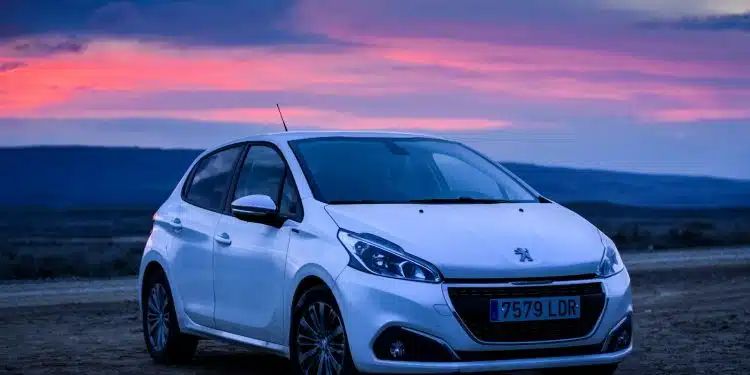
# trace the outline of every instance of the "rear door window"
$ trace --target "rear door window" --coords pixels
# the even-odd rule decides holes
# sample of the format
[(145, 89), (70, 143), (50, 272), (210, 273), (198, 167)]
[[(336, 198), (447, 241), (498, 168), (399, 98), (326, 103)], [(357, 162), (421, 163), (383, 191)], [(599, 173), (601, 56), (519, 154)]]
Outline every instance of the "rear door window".
[(199, 207), (214, 211), (221, 211), (223, 207), (227, 192), (232, 179), (232, 173), (236, 162), (244, 146), (240, 145), (222, 150), (209, 155), (200, 160), (197, 164), (192, 175), (192, 179), (185, 196), (185, 200), (190, 203)]

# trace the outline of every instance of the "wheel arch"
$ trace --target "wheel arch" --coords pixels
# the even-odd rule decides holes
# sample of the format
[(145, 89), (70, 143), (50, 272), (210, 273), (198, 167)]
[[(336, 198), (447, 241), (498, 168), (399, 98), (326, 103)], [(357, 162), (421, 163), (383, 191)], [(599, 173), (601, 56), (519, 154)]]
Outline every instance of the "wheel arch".
[(322, 279), (317, 276), (313, 275), (309, 275), (302, 279), (298, 285), (291, 301), (291, 313), (292, 315), (300, 299), (305, 292), (315, 287), (321, 286), (327, 289), (333, 293), (326, 283)]
[[(158, 261), (152, 260), (146, 266), (143, 273), (143, 279), (145, 280), (152, 276), (155, 273), (161, 273), (165, 275), (166, 278), (166, 272), (165, 272), (163, 267), (162, 266)], [(141, 288), (142, 290), (143, 292), (143, 288)]]
[[(292, 361), (293, 368), (300, 370), (300, 365), (297, 358), (298, 354), (295, 344), (294, 329), (291, 328), (296, 325), (293, 318), (299, 304), (304, 302), (306, 292), (310, 291), (314, 291), (314, 299), (321, 298), (322, 293), (329, 295), (325, 298), (337, 306), (333, 306), (338, 312), (341, 327), (344, 328), (342, 343), (347, 344), (345, 331), (346, 329), (341, 308), (341, 300), (336, 286), (335, 279), (331, 278), (330, 283), (317, 275), (312, 274), (302, 277), (296, 287), (291, 301), (290, 316), (288, 333), (288, 340), (289, 356)], [(351, 357), (350, 350), (348, 349), (344, 352), (341, 364), (344, 368), (343, 373), (359, 373)]]
[(169, 284), (170, 290), (174, 300), (175, 306), (178, 310), (178, 315), (181, 308), (181, 299), (170, 276), (170, 270), (167, 261), (159, 251), (151, 250), (144, 253), (139, 270), (137, 285), (137, 298), (139, 306), (139, 310), (142, 309), (144, 284), (149, 276), (153, 274), (153, 272), (161, 272), (164, 276)]
[[(287, 317), (285, 327), (287, 340), (292, 340), (292, 325), (294, 313), (298, 302), (305, 292), (315, 287), (323, 287), (328, 290), (340, 308), (340, 300), (338, 291), (335, 283), (335, 279), (323, 270), (311, 265), (310, 267), (297, 273), (296, 282), (292, 284), (294, 287), (288, 295), (291, 297), (288, 301)], [(291, 341), (288, 341), (288, 344), (291, 349)]]
[(160, 262), (152, 260), (144, 263), (145, 265), (139, 275), (138, 292), (139, 310), (143, 310), (143, 305), (145, 293), (145, 284), (149, 278), (156, 273), (160, 273), (164, 275), (165, 278), (167, 278), (166, 272)]

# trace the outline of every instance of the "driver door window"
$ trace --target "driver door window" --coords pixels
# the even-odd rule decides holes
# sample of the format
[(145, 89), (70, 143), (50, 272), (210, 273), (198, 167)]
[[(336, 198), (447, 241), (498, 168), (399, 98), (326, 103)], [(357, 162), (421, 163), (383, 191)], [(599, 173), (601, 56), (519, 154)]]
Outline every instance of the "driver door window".
[(250, 195), (266, 195), (272, 198), (279, 209), (279, 213), (284, 216), (295, 218), (300, 214), (298, 193), (291, 178), (288, 174), (286, 165), (280, 154), (271, 147), (259, 145), (252, 145), (248, 151), (241, 168), (233, 198), (233, 200)]

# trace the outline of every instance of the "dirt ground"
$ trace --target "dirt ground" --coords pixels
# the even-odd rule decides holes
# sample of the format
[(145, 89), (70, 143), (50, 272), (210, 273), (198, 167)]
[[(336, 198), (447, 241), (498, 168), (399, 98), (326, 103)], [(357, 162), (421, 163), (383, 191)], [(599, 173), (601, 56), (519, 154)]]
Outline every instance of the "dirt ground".
[[(152, 364), (144, 348), (135, 303), (104, 303), (0, 309), (0, 373), (16, 374), (222, 374), (275, 375), (287, 373), (287, 363), (282, 359), (252, 353), (246, 350), (212, 342), (201, 342), (197, 358), (192, 364), (179, 367), (166, 367)], [(656, 374), (720, 374), (725, 375), (750, 373), (750, 264), (733, 266), (633, 273), (636, 315), (636, 349), (634, 355), (621, 365), (619, 374), (641, 375)]]

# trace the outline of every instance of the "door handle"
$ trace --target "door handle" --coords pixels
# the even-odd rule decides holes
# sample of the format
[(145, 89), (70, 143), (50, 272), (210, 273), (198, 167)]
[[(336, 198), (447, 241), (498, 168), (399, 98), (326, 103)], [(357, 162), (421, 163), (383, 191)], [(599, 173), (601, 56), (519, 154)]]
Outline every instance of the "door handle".
[(227, 246), (231, 245), (232, 242), (230, 236), (226, 233), (222, 233), (214, 236), (215, 241), (220, 244), (223, 245)]
[(174, 218), (169, 224), (175, 232), (178, 232), (182, 230), (183, 228), (181, 221), (179, 218)]

